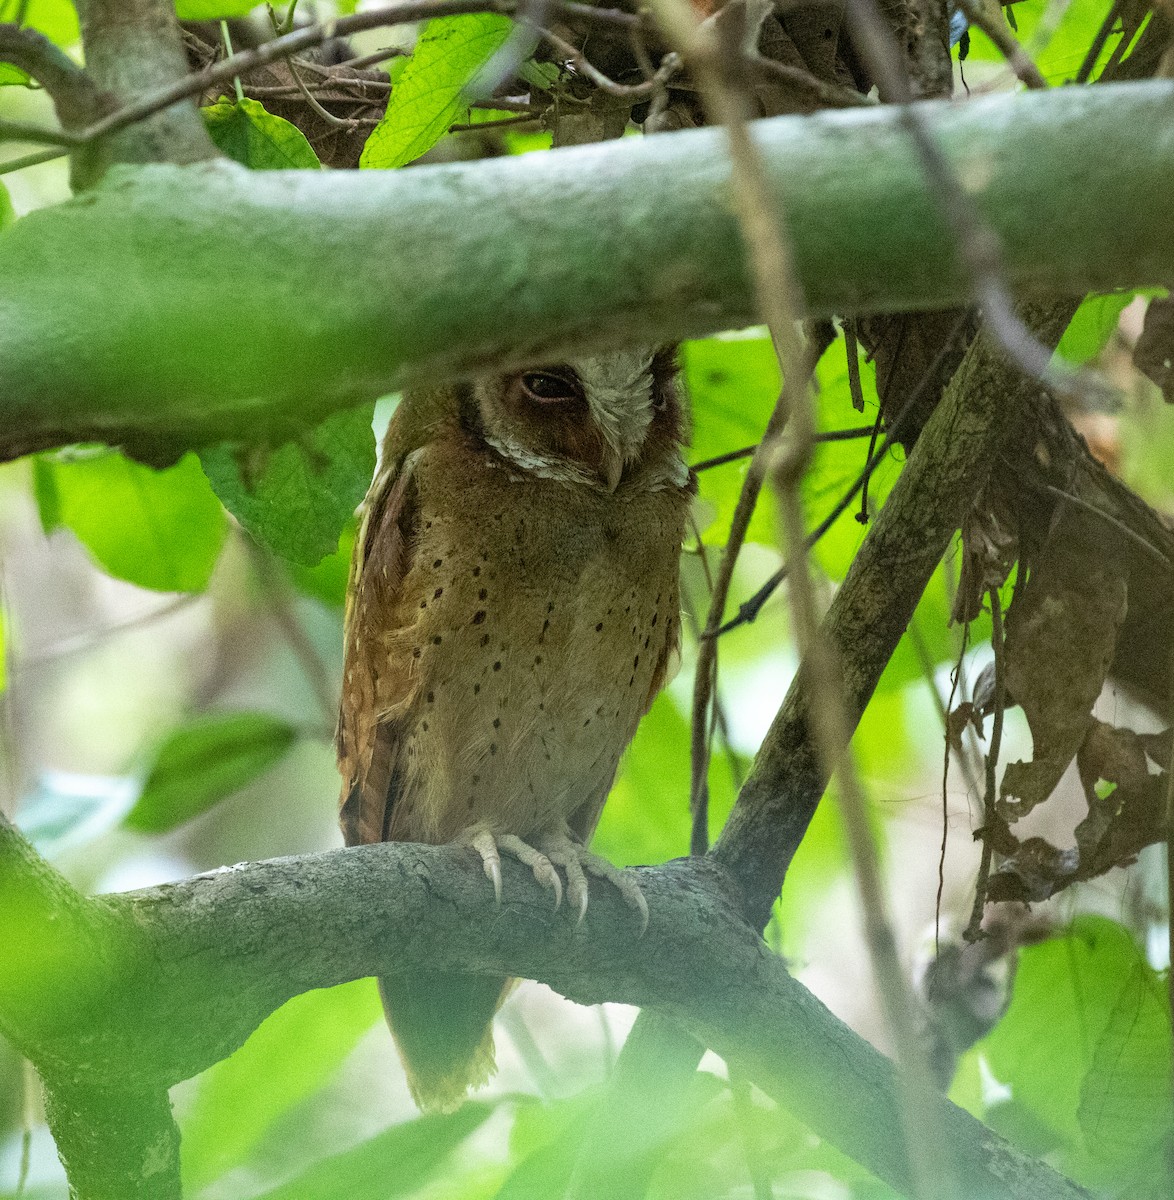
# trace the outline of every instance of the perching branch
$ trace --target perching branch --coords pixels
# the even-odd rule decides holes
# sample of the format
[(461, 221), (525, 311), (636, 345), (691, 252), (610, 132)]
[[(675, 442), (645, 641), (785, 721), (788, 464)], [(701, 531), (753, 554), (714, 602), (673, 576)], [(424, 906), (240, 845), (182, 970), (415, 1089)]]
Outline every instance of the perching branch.
[[(70, 1182), (88, 1200), (173, 1195), (175, 1141), (162, 1089), (211, 1065), (239, 1045), (270, 1011), (300, 992), (412, 966), (537, 978), (584, 1004), (611, 999), (656, 1008), (719, 1052), (733, 1067), (897, 1189), (907, 1186), (893, 1067), (798, 984), (743, 919), (720, 871), (708, 863), (678, 863), (639, 872), (653, 920), (641, 939), (619, 894), (595, 884), (585, 926), (557, 912), (523, 867), (505, 862), (505, 901), (496, 908), (477, 862), (463, 849), (394, 843), (242, 865), (147, 891), (83, 902), (58, 876), (39, 888), (80, 910), (97, 928), (133, 931), (133, 950), (103, 982), (99, 1004), (35, 1029), (0, 1001), (0, 1023), (41, 1069), (50, 1094), (49, 1115), (66, 1162), (92, 1172)], [(940, 1098), (932, 1099), (945, 1151), (969, 1181), (974, 1200), (1075, 1200), (1085, 1193), (1042, 1164), (1017, 1153), (977, 1121)], [(129, 1144), (152, 1152), (158, 1190), (114, 1191), (94, 1164), (103, 1157), (86, 1140), (88, 1091), (99, 1089), (102, 1112), (114, 1096), (135, 1098), (138, 1118)], [(36, 877), (42, 868), (23, 850), (6, 860), (8, 878)], [(77, 971), (60, 985), (64, 1002), (90, 979)], [(78, 1049), (72, 1061), (61, 1049), (72, 1044)]]
[[(0, 238), (0, 458), (87, 439), (121, 443), (154, 460), (224, 438), (286, 435), (335, 409), (374, 398), (405, 384), (573, 352), (696, 336), (754, 320), (750, 281), (729, 196), (721, 130), (695, 130), (529, 156), (398, 172), (248, 172), (229, 163), (123, 168), (88, 196), (23, 218)], [(974, 199), (1003, 244), (1007, 281), (1023, 293), (1084, 291), (1147, 284), (1174, 276), (1174, 226), (1151, 196), (1174, 193), (1174, 144), (1150, 136), (1164, 122), (1174, 85), (1161, 83), (992, 97), (963, 106), (917, 105), (961, 174), (977, 181)], [(755, 122), (754, 133), (774, 189), (783, 192), (800, 281), (812, 313), (886, 311), (955, 303), (969, 296), (969, 277), (894, 113), (877, 109)]]

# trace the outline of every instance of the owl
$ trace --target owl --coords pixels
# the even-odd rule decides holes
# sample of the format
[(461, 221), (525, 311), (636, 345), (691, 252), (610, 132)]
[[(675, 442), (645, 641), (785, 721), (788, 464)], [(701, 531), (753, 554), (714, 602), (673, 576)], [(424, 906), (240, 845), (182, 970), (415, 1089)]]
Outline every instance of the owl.
[[(586, 912), (589, 874), (617, 885), (643, 928), (648, 909), (632, 878), (587, 850), (623, 752), (670, 670), (679, 642), (679, 554), (695, 482), (682, 456), (690, 421), (676, 389), (672, 350), (602, 355), (406, 394), (388, 429), (355, 549), (347, 607), (344, 677), (336, 747), (342, 776), (341, 823), (347, 845), (384, 841), (463, 842), (475, 850), (500, 902), (502, 852), (523, 862), (559, 905), (564, 895), (578, 920)], [(493, 1071), (492, 1020), (511, 980), (413, 970), (380, 979), (381, 997), (416, 1100), (423, 1109), (452, 1109)]]

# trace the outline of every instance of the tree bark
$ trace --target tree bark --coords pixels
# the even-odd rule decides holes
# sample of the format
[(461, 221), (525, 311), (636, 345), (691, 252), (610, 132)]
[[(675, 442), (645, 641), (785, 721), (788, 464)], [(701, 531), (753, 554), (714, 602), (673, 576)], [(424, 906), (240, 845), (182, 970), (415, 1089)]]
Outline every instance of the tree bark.
[[(567, 149), (556, 153), (395, 172), (248, 172), (227, 162), (115, 169), (99, 189), (18, 222), (0, 238), (0, 458), (87, 439), (124, 445), (156, 462), (218, 439), (288, 437), (330, 411), (379, 396), (402, 385), (576, 352), (662, 342), (756, 321), (739, 229), (728, 200), (729, 169), (719, 129)], [(1007, 282), (1021, 294), (1066, 294), (1162, 282), (1174, 277), (1174, 226), (1151, 197), (1174, 193), (1174, 141), (1152, 133), (1167, 127), (1174, 84), (1155, 83), (987, 97), (959, 107), (931, 101), (920, 106), (1002, 246)], [(801, 283), (813, 316), (947, 306), (969, 299), (968, 274), (894, 112), (876, 109), (754, 122), (754, 132), (785, 210)]]

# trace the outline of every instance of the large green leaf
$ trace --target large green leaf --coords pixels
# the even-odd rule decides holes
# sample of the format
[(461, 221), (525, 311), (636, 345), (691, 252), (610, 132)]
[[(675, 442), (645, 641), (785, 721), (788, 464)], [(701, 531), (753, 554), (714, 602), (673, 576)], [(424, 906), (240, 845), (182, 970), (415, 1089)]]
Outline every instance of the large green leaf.
[(1056, 349), (1056, 355), (1067, 362), (1078, 365), (1086, 363), (1095, 358), (1106, 345), (1116, 328), (1122, 311), (1133, 299), (1136, 294), (1132, 291), (1087, 297), (1080, 305), (1066, 329)]
[(1088, 1147), (1098, 1158), (1126, 1167), (1157, 1156), (1164, 1139), (1174, 1134), (1174, 1104), (1172, 1100), (1171, 1021), (1168, 991), (1158, 975), (1139, 954), (1130, 972), (1123, 980), (1105, 1029), (1093, 1045), (1091, 1063), (1082, 1083), (1078, 1119)]
[(0, 231), (12, 224), (15, 219), (15, 214), (9, 193), (5, 185), (0, 180)]
[(1106, 918), (1087, 916), (1076, 919), (1067, 935), (1022, 950), (1012, 1001), (1006, 1016), (977, 1048), (998, 1080), (1012, 1088), (1012, 1104), (989, 1110), (989, 1118), (1000, 1130), (1031, 1150), (1063, 1148), (1065, 1168), (1090, 1180), (1120, 1179), (1121, 1168), (1161, 1170), (1159, 1145), (1174, 1125), (1170, 1094), (1171, 1051), (1168, 1007), (1163, 986), (1127, 930)]
[(235, 447), (225, 444), (202, 451), (200, 457), (211, 485), (229, 510), (256, 539), (287, 560), (311, 566), (338, 549), (341, 534), (367, 490), (376, 464), (370, 405), (338, 412), (310, 430), (300, 442), (289, 442), (273, 450)]
[(226, 515), (201, 472), (197, 456), (188, 453), (176, 465), (160, 471), (132, 461), (113, 451), (96, 451), (78, 455), (38, 456), (34, 461), (34, 486), (43, 526), (47, 534), (61, 525), (70, 528), (101, 567), (112, 575), (143, 587), (161, 591), (194, 592), (203, 590), (213, 570), (227, 531)]
[[(41, 31), (59, 46), (71, 46), (79, 40), (80, 34), (75, 5), (69, 0), (29, 0), (24, 10), (24, 24)], [(13, 22), (21, 10), (22, 0), (0, 0), (0, 22)]]
[(202, 110), (206, 126), (213, 141), (224, 154), (245, 166), (254, 169), (318, 169), (320, 165), (318, 158), (304, 134), (294, 125), (280, 117), (270, 113), (257, 101), (246, 97), (238, 101), (223, 100)]
[(246, 785), (280, 759), (297, 738), (296, 730), (285, 722), (263, 713), (212, 714), (199, 716), (172, 732), (159, 748), (147, 772), (140, 796), (124, 822), (129, 828), (152, 833), (165, 832), (203, 812)]
[(438, 1175), (438, 1170), (453, 1151), (495, 1111), (494, 1105), (468, 1100), (454, 1113), (425, 1115), (390, 1128), (345, 1151), (321, 1160), (283, 1185), (257, 1196), (254, 1200), (334, 1200), (342, 1196), (349, 1200), (389, 1200), (412, 1193)]
[(191, 1107), (181, 1121), (185, 1196), (247, 1161), (252, 1151), (277, 1120), (330, 1081), (360, 1038), (380, 1019), (381, 1011), (374, 981), (362, 980), (339, 987), (309, 992), (294, 998), (272, 1014), (232, 1056), (217, 1063), (201, 1077)]
[(405, 165), (429, 150), (446, 132), (465, 106), (464, 93), (469, 82), (507, 40), (513, 24), (501, 15), (486, 13), (432, 19), (421, 34), (411, 59), (394, 86), (385, 116), (370, 134), (359, 165), (370, 168), (393, 168)]

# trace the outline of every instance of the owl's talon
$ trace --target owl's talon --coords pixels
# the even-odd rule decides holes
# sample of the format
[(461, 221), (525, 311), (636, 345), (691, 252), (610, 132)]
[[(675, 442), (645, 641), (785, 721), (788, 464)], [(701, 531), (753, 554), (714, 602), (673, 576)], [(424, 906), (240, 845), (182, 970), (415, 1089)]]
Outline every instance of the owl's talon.
[(554, 892), (555, 900), (554, 907), (556, 911), (561, 907), (563, 895), (562, 882), (548, 857), (512, 833), (499, 836), (496, 841), (499, 850), (509, 854), (523, 864), (530, 867), (535, 879), (541, 886)]
[(587, 873), (607, 881), (618, 890), (624, 902), (640, 916), (640, 937), (646, 932), (649, 921), (649, 908), (638, 883), (630, 870), (616, 867), (605, 859), (590, 852), (567, 832), (546, 838), (540, 845), (550, 861), (564, 867), (568, 878), (568, 899), (578, 910), (577, 923), (582, 923), (587, 910), (588, 896)]
[(475, 828), (466, 832), (465, 836), (459, 839), (467, 842), (481, 857), (485, 875), (493, 885), (496, 903), (500, 905), (502, 897), (502, 881), (500, 865), (500, 856), (497, 843), (492, 833), (485, 829)]

